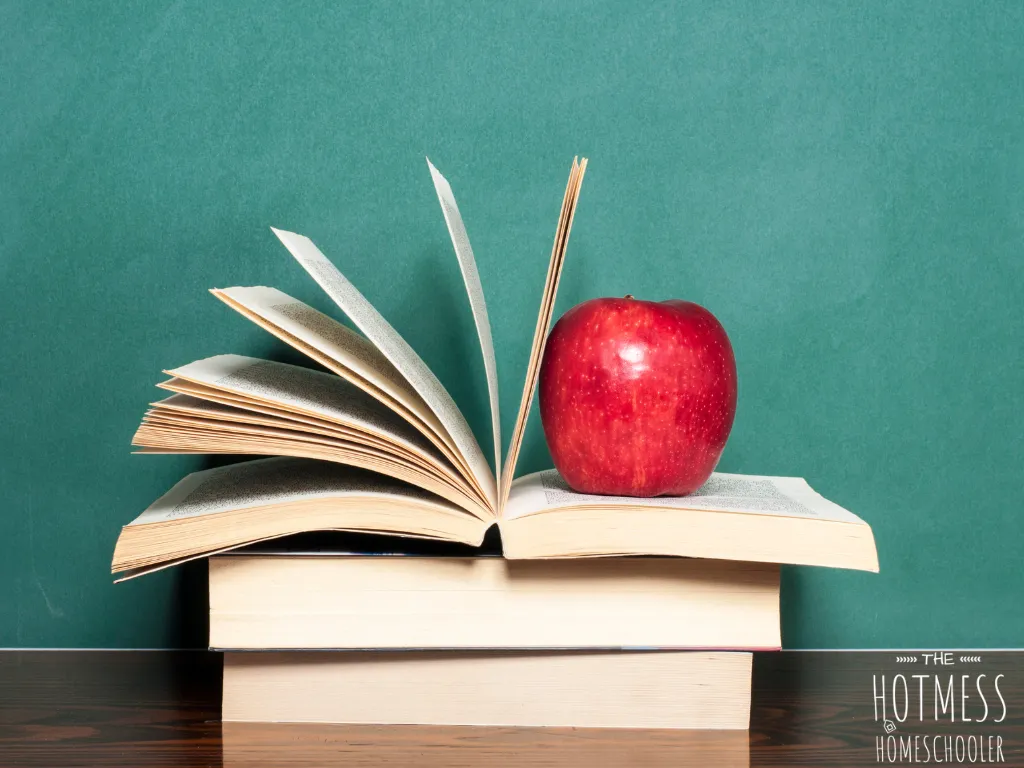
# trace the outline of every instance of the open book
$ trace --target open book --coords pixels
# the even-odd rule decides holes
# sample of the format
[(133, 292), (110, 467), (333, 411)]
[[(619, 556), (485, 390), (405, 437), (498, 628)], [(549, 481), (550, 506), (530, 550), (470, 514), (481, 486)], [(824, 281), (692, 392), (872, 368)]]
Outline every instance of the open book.
[(306, 531), (334, 529), (430, 538), (480, 545), (489, 527), (498, 524), (506, 558), (540, 558), (643, 554), (809, 564), (878, 570), (872, 530), (861, 519), (815, 494), (803, 480), (716, 474), (698, 493), (682, 498), (639, 499), (580, 495), (571, 491), (553, 470), (513, 479), (552, 315), (562, 266), (587, 161), (573, 161), (558, 221), (517, 417), (506, 456), (502, 462), (496, 365), (486, 304), (469, 238), (449, 183), (427, 161), (465, 283), (484, 361), (492, 422), (494, 471), (452, 397), (419, 356), (306, 236), (273, 229), (289, 252), (348, 317), (359, 333), (292, 297), (269, 287), (236, 287), (212, 291), (224, 303), (324, 367), (332, 373), (234, 355), (215, 356), (165, 372), (172, 378), (158, 385), (174, 394), (152, 405), (132, 442), (144, 453), (214, 453), (274, 456), (190, 474), (121, 531), (111, 568), (126, 577), (259, 541)]

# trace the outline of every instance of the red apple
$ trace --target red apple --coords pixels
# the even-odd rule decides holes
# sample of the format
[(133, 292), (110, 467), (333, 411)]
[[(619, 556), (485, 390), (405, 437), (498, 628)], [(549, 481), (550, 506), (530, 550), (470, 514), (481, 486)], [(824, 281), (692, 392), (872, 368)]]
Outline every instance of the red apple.
[(546, 345), (539, 377), (540, 414), (547, 442), (556, 468), (571, 488), (584, 493), (646, 497), (690, 494), (709, 478), (720, 458), (734, 421), (737, 398), (737, 376), (733, 351), (724, 328), (710, 312), (696, 304), (678, 300), (658, 302), (636, 300), (629, 297), (591, 299), (572, 308), (554, 325)]

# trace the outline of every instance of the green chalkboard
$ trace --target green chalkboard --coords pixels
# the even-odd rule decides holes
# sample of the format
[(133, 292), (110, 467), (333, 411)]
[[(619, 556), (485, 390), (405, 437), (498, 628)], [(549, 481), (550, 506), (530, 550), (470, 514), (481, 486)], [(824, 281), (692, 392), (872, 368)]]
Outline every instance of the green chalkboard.
[[(1024, 431), (1024, 4), (929, 1), (895, 3), (625, 2), (392, 3), (14, 2), (0, 7), (0, 646), (140, 647), (203, 644), (204, 575), (200, 564), (113, 587), (108, 566), (117, 531), (187, 471), (208, 465), (208, 458), (130, 456), (129, 440), (164, 368), (225, 351), (294, 361), (287, 349), (209, 296), (207, 288), (269, 283), (328, 311), (324, 298), (269, 232), (272, 225), (310, 235), (437, 371), (488, 444), (483, 370), (458, 271), (424, 159), (427, 154), (454, 186), (479, 261), (497, 346), (505, 436), (514, 416), (562, 191), (574, 153), (590, 158), (556, 313), (600, 294), (697, 300), (718, 315), (733, 339), (740, 373), (740, 409), (721, 469), (798, 476), (872, 523), (878, 541), (881, 575), (792, 568), (784, 579), (784, 643), (790, 647), (1016, 646), (1024, 639), (1021, 436)], [(544, 468), (548, 458), (534, 415), (520, 470)]]

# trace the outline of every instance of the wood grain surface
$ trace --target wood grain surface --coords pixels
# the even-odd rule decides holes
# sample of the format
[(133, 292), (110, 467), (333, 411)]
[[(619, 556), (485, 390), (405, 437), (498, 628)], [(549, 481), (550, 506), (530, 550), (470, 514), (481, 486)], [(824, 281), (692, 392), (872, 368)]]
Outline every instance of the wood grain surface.
[[(322, 766), (326, 765), (525, 766), (857, 766), (889, 764), (935, 764), (935, 754), (926, 762), (924, 743), (938, 744), (943, 762), (959, 764), (956, 737), (963, 736), (964, 764), (970, 764), (969, 743), (982, 746), (974, 761), (1024, 767), (1024, 653), (976, 651), (980, 661), (962, 660), (963, 652), (950, 653), (945, 664), (925, 663), (924, 655), (890, 652), (789, 652), (756, 654), (751, 731), (735, 732), (545, 729), (219, 724), (220, 656), (207, 652), (118, 651), (0, 651), (0, 766)], [(884, 675), (887, 713), (896, 730), (887, 735), (874, 707)], [(917, 761), (899, 756), (900, 739), (917, 751)], [(946, 705), (949, 682), (953, 681), (953, 720)], [(947, 736), (953, 749), (951, 761), (943, 755)], [(891, 709), (895, 679), (897, 712)], [(934, 699), (937, 677), (942, 695)], [(900, 660), (912, 654), (916, 662)]]

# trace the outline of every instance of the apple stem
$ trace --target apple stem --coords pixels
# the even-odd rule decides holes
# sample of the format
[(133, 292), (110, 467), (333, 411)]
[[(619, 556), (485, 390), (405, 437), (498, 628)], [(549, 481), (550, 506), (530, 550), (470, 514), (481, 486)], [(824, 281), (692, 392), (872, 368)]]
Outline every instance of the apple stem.
[(631, 300), (635, 298), (634, 297), (632, 294), (626, 294), (623, 299), (627, 299)]

